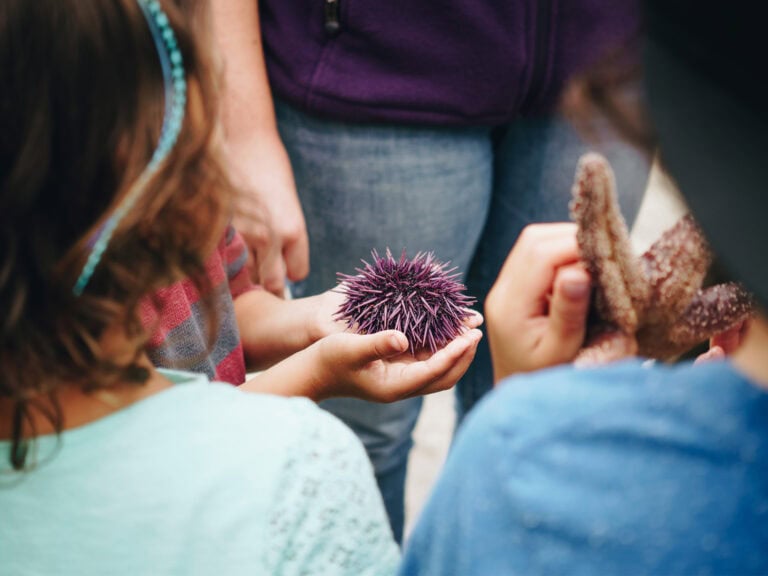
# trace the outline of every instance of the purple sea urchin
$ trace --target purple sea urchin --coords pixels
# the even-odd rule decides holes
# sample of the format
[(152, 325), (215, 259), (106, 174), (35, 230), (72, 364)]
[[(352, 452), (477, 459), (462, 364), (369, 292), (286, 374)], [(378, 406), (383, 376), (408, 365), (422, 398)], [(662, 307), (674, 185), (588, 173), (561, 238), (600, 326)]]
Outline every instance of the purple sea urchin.
[(397, 261), (388, 248), (385, 257), (380, 257), (376, 250), (372, 251), (372, 264), (363, 260), (364, 268), (357, 268), (358, 275), (338, 274), (341, 284), (339, 290), (347, 296), (335, 315), (335, 319), (346, 321), (347, 325), (363, 335), (390, 329), (402, 331), (408, 339), (411, 353), (425, 349), (434, 352), (457, 336), (462, 330), (463, 321), (472, 314), (466, 309), (476, 301), (464, 293), (465, 288), (457, 279), (456, 267), (446, 270), (448, 264), (437, 261), (432, 253), (419, 252), (412, 260), (407, 259), (405, 250)]

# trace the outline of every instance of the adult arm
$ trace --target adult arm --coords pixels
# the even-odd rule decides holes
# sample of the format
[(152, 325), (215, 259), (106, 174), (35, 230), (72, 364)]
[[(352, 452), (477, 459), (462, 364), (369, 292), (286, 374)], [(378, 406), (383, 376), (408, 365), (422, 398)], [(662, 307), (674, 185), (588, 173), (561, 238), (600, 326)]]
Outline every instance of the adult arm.
[(299, 280), (306, 276), (309, 268), (307, 231), (297, 194), (289, 159), (278, 133), (262, 48), (257, 0), (216, 0), (211, 2), (214, 39), (223, 59), (224, 71), (224, 90), (222, 96), (222, 113), (229, 167), (233, 178), (244, 190), (238, 209), (235, 225), (245, 238), (253, 259), (251, 268), (254, 279), (271, 292), (282, 295), (286, 279)]

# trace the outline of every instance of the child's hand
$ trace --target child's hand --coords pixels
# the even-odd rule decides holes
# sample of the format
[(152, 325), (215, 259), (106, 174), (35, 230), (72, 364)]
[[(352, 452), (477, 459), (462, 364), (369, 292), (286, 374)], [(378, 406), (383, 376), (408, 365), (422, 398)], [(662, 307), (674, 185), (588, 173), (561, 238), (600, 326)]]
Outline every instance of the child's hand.
[(531, 225), (525, 228), (509, 255), (485, 302), (485, 313), (496, 382), (513, 373), (534, 370), (573, 360), (583, 343), (590, 295), (590, 277), (580, 264), (575, 223)]
[(743, 341), (750, 324), (746, 321), (725, 332), (714, 336), (710, 340), (710, 347), (708, 351), (698, 356), (694, 363), (696, 364), (709, 361), (722, 359), (736, 351)]
[(320, 294), (302, 299), (311, 304), (311, 310), (308, 314), (308, 319), (310, 323), (308, 330), (310, 336), (310, 340), (314, 342), (328, 335), (345, 331), (347, 327), (345, 322), (335, 320), (334, 316), (344, 301), (345, 295), (336, 288), (334, 288)]
[(481, 332), (475, 328), (483, 319), (477, 315), (468, 320), (471, 328), (433, 354), (426, 354), (415, 357), (408, 353), (408, 341), (402, 332), (391, 330), (369, 335), (360, 335), (349, 333), (332, 334), (313, 345), (318, 355), (318, 363), (314, 389), (310, 395), (317, 400), (338, 396), (346, 396), (381, 402), (389, 402), (448, 389), (464, 374), (475, 355), (476, 347), (481, 337)]

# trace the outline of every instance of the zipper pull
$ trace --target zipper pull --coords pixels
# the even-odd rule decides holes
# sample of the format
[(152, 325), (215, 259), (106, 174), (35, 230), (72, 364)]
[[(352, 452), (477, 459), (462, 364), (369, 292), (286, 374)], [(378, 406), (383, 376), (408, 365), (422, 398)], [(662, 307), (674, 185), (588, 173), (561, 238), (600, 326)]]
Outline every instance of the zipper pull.
[(324, 19), (324, 27), (327, 34), (331, 36), (334, 36), (338, 34), (340, 30), (339, 11), (339, 0), (325, 0)]

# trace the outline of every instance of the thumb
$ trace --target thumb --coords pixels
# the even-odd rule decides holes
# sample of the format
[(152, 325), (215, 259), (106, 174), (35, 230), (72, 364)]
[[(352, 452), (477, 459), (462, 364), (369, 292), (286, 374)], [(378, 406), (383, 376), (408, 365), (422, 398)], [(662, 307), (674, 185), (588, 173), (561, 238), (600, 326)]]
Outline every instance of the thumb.
[(357, 348), (356, 353), (358, 360), (362, 363), (368, 363), (380, 359), (384, 359), (401, 354), (408, 349), (408, 341), (403, 333), (395, 330), (388, 330), (372, 334), (361, 336), (357, 341)]
[(283, 261), (280, 258), (274, 257), (261, 263), (259, 269), (259, 282), (263, 288), (281, 298), (285, 298), (285, 270)]
[(549, 354), (559, 357), (560, 361), (570, 361), (582, 346), (586, 330), (586, 319), (589, 306), (591, 285), (588, 273), (579, 265), (572, 265), (561, 269), (558, 273), (554, 285), (553, 294), (550, 304), (548, 324), (543, 343)]

